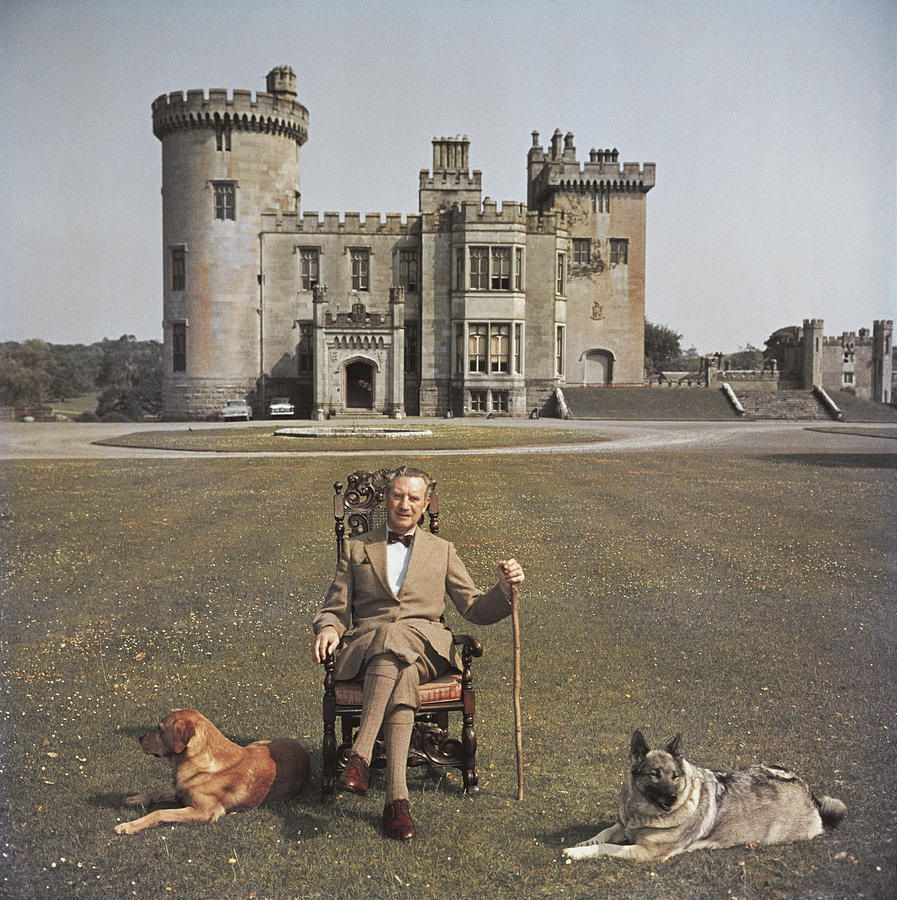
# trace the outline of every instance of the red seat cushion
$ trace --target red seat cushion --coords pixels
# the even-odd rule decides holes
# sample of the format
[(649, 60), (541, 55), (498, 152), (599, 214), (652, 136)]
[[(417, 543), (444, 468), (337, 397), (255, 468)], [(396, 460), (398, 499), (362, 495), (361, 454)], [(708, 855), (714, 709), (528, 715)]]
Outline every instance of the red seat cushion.
[[(451, 672), (425, 684), (421, 684), (419, 689), (422, 705), (433, 702), (459, 700), (461, 696), (461, 674), (456, 672)], [(337, 681), (334, 688), (337, 705), (358, 706), (362, 705), (363, 689), (363, 681)]]

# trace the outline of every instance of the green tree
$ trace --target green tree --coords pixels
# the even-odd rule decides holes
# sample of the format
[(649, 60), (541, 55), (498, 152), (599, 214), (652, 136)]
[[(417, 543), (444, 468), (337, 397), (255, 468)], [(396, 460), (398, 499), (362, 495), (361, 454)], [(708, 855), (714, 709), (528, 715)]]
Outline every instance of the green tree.
[(744, 348), (734, 353), (728, 355), (728, 363), (730, 368), (734, 370), (757, 370), (762, 368), (763, 362), (763, 352), (749, 343)]
[(58, 373), (48, 344), (38, 339), (29, 339), (22, 343), (8, 342), (0, 345), (0, 404), (8, 406), (43, 406), (48, 399), (51, 386)]
[(57, 374), (50, 388), (50, 398), (62, 400), (81, 396), (95, 389), (103, 358), (103, 351), (99, 344), (95, 343), (90, 345), (78, 344), (65, 345), (61, 344), (50, 344), (50, 350), (57, 367)]
[(681, 344), (682, 336), (667, 326), (654, 324), (646, 319), (645, 324), (645, 350), (646, 364), (651, 371), (655, 371), (681, 356)]
[(97, 414), (100, 418), (113, 413), (135, 420), (147, 415), (157, 415), (162, 409), (162, 345), (156, 341), (137, 341), (133, 335), (124, 335), (116, 341), (105, 339), (100, 343), (103, 353), (103, 358), (97, 378), (97, 386), (105, 388), (98, 399)]

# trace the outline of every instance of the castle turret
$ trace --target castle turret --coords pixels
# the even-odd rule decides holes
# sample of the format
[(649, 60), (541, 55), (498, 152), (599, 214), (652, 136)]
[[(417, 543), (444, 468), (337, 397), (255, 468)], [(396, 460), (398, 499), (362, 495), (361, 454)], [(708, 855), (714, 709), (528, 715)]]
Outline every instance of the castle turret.
[(893, 402), (891, 392), (893, 373), (893, 320), (877, 320), (873, 322), (872, 373), (871, 398), (875, 401), (885, 403)]
[(557, 245), (557, 295), (566, 318), (557, 318), (556, 326), (567, 330), (557, 341), (565, 348), (565, 362), (557, 367), (567, 381), (585, 384), (640, 383), (644, 373), (644, 332), (647, 194), (655, 185), (654, 163), (620, 162), (617, 149), (590, 149), (587, 160), (579, 162), (573, 133), (555, 129), (547, 149), (541, 148), (537, 130), (527, 156), (527, 208), (530, 214), (559, 216), (569, 239)]
[(803, 323), (803, 332), (802, 336), (803, 348), (803, 366), (802, 377), (804, 389), (810, 389), (814, 387), (823, 385), (823, 335), (824, 323), (823, 319), (806, 319)]
[(262, 213), (297, 213), (299, 204), (299, 148), (307, 140), (308, 112), (296, 99), (295, 74), (289, 67), (276, 67), (267, 76), (268, 93), (239, 90), (193, 90), (162, 95), (153, 104), (153, 132), (162, 143), (164, 350), (163, 415), (173, 418), (201, 418), (215, 413), (229, 397), (253, 397), (261, 371), (260, 234)]

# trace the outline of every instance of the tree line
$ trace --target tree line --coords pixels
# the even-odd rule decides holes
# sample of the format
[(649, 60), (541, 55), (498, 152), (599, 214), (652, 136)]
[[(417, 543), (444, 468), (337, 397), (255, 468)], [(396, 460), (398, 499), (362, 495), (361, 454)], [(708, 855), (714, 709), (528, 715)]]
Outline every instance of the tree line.
[(116, 340), (106, 339), (90, 344), (53, 344), (38, 339), (0, 343), (0, 405), (39, 414), (53, 403), (82, 396), (95, 391), (99, 392), (96, 411), (83, 418), (135, 420), (160, 414), (162, 407), (162, 344), (157, 341), (139, 341), (132, 335), (123, 335)]
[[(646, 320), (645, 325), (645, 368), (647, 373), (656, 374), (662, 370), (673, 371), (699, 371), (701, 356), (694, 347), (683, 350), (681, 346), (682, 336), (666, 325), (659, 325)], [(726, 355), (730, 369), (759, 369), (763, 363), (764, 352), (748, 343), (744, 349)]]

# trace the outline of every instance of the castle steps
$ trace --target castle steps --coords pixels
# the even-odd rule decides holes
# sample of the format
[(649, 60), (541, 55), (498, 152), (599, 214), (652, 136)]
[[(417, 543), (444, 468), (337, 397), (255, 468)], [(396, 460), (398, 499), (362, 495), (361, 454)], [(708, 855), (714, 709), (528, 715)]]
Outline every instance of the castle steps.
[(816, 396), (811, 390), (783, 390), (779, 391), (745, 391), (737, 395), (744, 409), (746, 417), (757, 419), (796, 420), (820, 420), (831, 421), (832, 417)]

